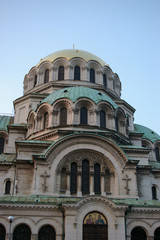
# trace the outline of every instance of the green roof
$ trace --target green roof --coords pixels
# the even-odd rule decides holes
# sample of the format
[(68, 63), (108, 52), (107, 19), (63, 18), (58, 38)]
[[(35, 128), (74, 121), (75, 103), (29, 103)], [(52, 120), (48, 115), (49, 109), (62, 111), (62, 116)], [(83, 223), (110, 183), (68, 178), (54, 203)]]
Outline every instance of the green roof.
[(63, 98), (67, 98), (74, 102), (80, 98), (88, 98), (95, 102), (96, 104), (101, 101), (104, 101), (109, 102), (116, 110), (118, 107), (118, 106), (110, 97), (103, 93), (97, 90), (85, 87), (80, 87), (76, 86), (78, 87), (70, 87), (59, 90), (56, 91), (51, 94), (44, 99), (41, 103), (47, 102), (48, 103), (52, 105), (56, 100)]
[(11, 119), (11, 116), (2, 116), (1, 114), (0, 119), (0, 130), (7, 131), (9, 131), (7, 129), (7, 125), (8, 125)]
[(143, 137), (141, 138), (146, 139), (147, 139), (151, 141), (153, 143), (158, 140), (160, 140), (160, 136), (152, 130), (144, 126), (138, 124), (134, 124), (134, 131), (137, 133), (144, 133)]
[(66, 49), (68, 50), (63, 50), (55, 52), (51, 54), (40, 60), (40, 61), (37, 65), (37, 66), (41, 64), (42, 62), (47, 61), (53, 62), (54, 60), (58, 58), (63, 58), (61, 57), (68, 59), (66, 60), (70, 60), (74, 58), (81, 58), (85, 60), (87, 62), (91, 60), (93, 60), (98, 62), (102, 65), (100, 66), (108, 66), (104, 61), (95, 55), (89, 52), (81, 50), (75, 49)]
[(151, 200), (135, 199), (112, 199), (112, 201), (116, 204), (120, 204), (129, 205), (135, 207), (155, 207), (153, 208), (158, 207), (159, 209), (160, 205), (160, 201), (155, 200)]
[[(69, 204), (76, 204), (81, 201), (85, 197), (56, 197), (39, 195), (35, 196), (31, 195), (33, 196), (4, 196), (0, 197), (0, 204), (8, 204), (6, 203), (13, 204), (20, 204), (18, 203), (25, 204), (33, 204), (37, 205), (41, 204), (50, 205)], [(151, 200), (133, 199), (109, 199), (113, 202), (118, 205), (123, 205), (137, 207), (148, 207), (159, 208), (160, 206), (160, 201), (155, 200)]]
[(35, 196), (31, 195), (33, 196), (6, 196), (0, 197), (0, 204), (3, 203), (10, 203), (16, 204), (20, 203), (25, 204), (46, 204), (58, 205), (62, 203), (75, 204), (82, 198), (66, 197), (62, 198), (64, 197), (58, 198), (60, 197), (45, 196), (37, 195), (39, 196)]
[(0, 163), (12, 163), (16, 158), (16, 154), (0, 154)]
[(160, 162), (153, 161), (151, 162), (150, 160), (149, 165), (152, 166), (153, 169), (160, 169)]

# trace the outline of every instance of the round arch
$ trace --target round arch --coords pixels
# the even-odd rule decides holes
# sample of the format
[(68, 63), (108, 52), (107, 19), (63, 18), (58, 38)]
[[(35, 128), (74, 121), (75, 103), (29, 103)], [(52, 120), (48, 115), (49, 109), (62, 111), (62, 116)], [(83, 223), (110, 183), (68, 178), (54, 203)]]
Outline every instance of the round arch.
[(115, 231), (116, 218), (113, 210), (111, 209), (115, 207), (113, 203), (109, 200), (102, 197), (97, 197), (93, 196), (95, 197), (89, 197), (84, 200), (80, 201), (77, 205), (78, 205), (78, 210), (76, 218), (77, 230), (77, 240), (79, 240), (83, 239), (83, 224), (86, 216), (88, 216), (91, 212), (95, 212), (102, 214), (103, 212), (103, 216), (106, 221), (107, 224), (108, 222), (108, 236), (112, 236), (112, 240), (115, 240), (116, 235)]
[(0, 225), (0, 238), (1, 240), (5, 240), (6, 235), (6, 231), (5, 227), (1, 224)]
[(42, 218), (36, 222), (35, 229), (35, 234), (39, 232), (42, 227), (48, 225), (53, 227), (57, 236), (61, 236), (62, 234), (62, 226), (59, 220), (46, 218)]
[(38, 240), (55, 240), (56, 238), (56, 233), (54, 228), (53, 227), (53, 226), (47, 224), (47, 225), (42, 226), (39, 231), (38, 234)]
[(95, 240), (104, 239), (108, 240), (108, 223), (106, 219), (102, 213), (97, 211), (91, 211), (93, 212), (89, 212), (85, 217), (83, 221), (83, 240), (92, 240), (94, 238)]
[(138, 220), (136, 221), (132, 221), (127, 224), (127, 235), (130, 236), (131, 236), (131, 233), (134, 228), (139, 227), (143, 229), (145, 232), (147, 237), (149, 232), (150, 233), (151, 232), (151, 228), (150, 226), (147, 222), (143, 221), (138, 221)]
[(13, 240), (31, 240), (31, 232), (30, 228), (27, 224), (21, 223), (23, 224), (20, 224), (14, 229), (13, 234)]

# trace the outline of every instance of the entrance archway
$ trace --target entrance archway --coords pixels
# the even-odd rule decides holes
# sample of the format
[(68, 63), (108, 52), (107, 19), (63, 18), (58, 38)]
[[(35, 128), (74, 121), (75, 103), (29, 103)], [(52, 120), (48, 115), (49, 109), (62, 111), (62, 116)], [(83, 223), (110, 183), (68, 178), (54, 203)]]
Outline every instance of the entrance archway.
[(39, 231), (38, 236), (38, 240), (55, 240), (56, 238), (56, 236), (55, 231), (53, 227), (49, 225), (46, 225), (42, 227), (41, 228)]
[(159, 240), (160, 238), (160, 227), (159, 227), (155, 230), (154, 235), (154, 240)]
[(29, 227), (25, 224), (20, 224), (22, 225), (17, 226), (14, 231), (13, 234), (13, 240), (31, 240), (31, 232)]
[(83, 240), (108, 240), (108, 225), (107, 221), (103, 215), (99, 212), (93, 211), (95, 212), (90, 212), (90, 213), (86, 215), (83, 221)]
[(0, 238), (1, 240), (5, 240), (6, 232), (6, 231), (3, 225), (1, 223), (0, 225)]
[(132, 230), (131, 235), (131, 240), (147, 240), (146, 234), (144, 230), (140, 227), (136, 227)]

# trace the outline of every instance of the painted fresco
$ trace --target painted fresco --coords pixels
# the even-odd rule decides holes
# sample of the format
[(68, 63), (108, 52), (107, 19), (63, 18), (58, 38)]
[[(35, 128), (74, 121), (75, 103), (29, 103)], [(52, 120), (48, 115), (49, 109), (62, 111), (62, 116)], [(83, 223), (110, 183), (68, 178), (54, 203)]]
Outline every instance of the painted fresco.
[(107, 225), (107, 222), (105, 218), (101, 213), (97, 212), (92, 212), (88, 214), (84, 219), (83, 225), (84, 224), (88, 224), (103, 225)]

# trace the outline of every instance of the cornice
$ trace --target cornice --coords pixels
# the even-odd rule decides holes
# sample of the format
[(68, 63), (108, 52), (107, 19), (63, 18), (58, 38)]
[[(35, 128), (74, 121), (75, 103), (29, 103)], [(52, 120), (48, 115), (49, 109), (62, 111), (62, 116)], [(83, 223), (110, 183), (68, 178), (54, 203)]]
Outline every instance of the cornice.
[(30, 98), (31, 99), (40, 99), (41, 100), (48, 96), (50, 94), (43, 93), (39, 93), (33, 92), (33, 88), (32, 91), (32, 92), (27, 93), (21, 97), (16, 99), (13, 103), (14, 105)]
[(42, 142), (38, 141), (16, 141), (15, 143), (17, 147), (32, 148), (42, 148), (40, 149), (44, 148), (44, 149), (49, 147), (53, 142), (54, 141), (40, 141)]
[(132, 112), (133, 114), (135, 112), (135, 108), (134, 108), (130, 105), (124, 100), (115, 100), (115, 103), (118, 105), (123, 105), (130, 109)]
[(17, 130), (23, 132), (27, 132), (27, 128), (28, 129), (26, 124), (22, 125), (18, 124), (11, 124), (7, 126), (8, 128), (8, 130)]

